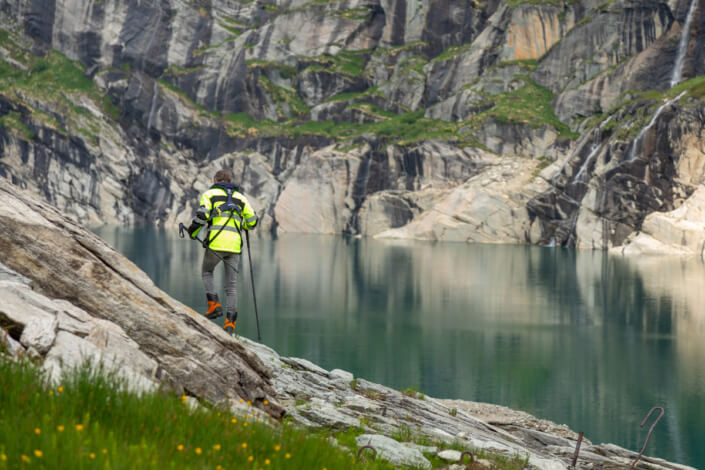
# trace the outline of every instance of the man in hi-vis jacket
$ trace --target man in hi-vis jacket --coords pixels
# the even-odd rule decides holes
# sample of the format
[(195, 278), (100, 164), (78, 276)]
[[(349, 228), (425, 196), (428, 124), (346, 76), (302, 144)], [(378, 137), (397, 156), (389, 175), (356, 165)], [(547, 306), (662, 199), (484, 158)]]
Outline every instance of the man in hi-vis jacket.
[(237, 317), (237, 280), (242, 242), (241, 230), (252, 230), (256, 225), (258, 219), (252, 207), (236, 185), (232, 183), (233, 175), (229, 170), (222, 169), (216, 172), (213, 185), (200, 197), (200, 206), (188, 230), (190, 237), (195, 239), (203, 227), (206, 226), (206, 234), (203, 238), (206, 249), (204, 255), (202, 266), (202, 277), (206, 292), (208, 307), (205, 316), (211, 320), (222, 316), (222, 309), (214, 282), (213, 271), (222, 258), (225, 262), (226, 317), (224, 327), (227, 333), (234, 333)]

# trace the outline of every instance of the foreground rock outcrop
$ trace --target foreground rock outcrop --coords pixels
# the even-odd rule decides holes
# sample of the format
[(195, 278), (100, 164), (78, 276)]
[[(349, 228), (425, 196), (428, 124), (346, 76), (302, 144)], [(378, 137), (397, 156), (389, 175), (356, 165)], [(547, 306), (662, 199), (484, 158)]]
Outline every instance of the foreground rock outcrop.
[(160, 291), (144, 273), (97, 237), (79, 226), (53, 208), (35, 200), (0, 179), (0, 251), (5, 273), (0, 283), (0, 321), (3, 328), (33, 356), (44, 358), (45, 367), (55, 376), (57, 367), (74, 365), (86, 355), (103, 357), (107, 364), (126, 364), (123, 370), (135, 388), (145, 388), (161, 382), (183, 393), (215, 402), (249, 400), (276, 417), (282, 416), (283, 410), (275, 401), (269, 379), (271, 372), (249, 351), (215, 325)]
[[(136, 267), (94, 235), (24, 191), (0, 180), (0, 341), (10, 354), (31, 356), (42, 362), (50, 377), (56, 378), (62, 369), (90, 360), (114, 368), (136, 390), (150, 389), (161, 385), (209, 402), (228, 405), (234, 412), (241, 412), (240, 398), (252, 402), (257, 413), (280, 419), (285, 413), (304, 427), (359, 430), (357, 446), (371, 445), (381, 457), (398, 464), (430, 469), (427, 455), (435, 455), (450, 462), (460, 460), (459, 452), (446, 450), (451, 444), (527, 460), (529, 466), (542, 469), (566, 469), (572, 457), (577, 437), (571, 430), (499, 407), (458, 401), (439, 400), (413, 393), (406, 394), (360, 379), (343, 370), (327, 371), (303, 359), (281, 357), (268, 347), (243, 338), (233, 339), (218, 327), (162, 292)], [(593, 445), (585, 440), (580, 455), (580, 468), (613, 468), (626, 466), (637, 454), (613, 445)], [(637, 468), (690, 470), (690, 468), (651, 458), (643, 458)], [(420, 447), (414, 440), (436, 443)], [(403, 443), (389, 436), (406, 436)]]

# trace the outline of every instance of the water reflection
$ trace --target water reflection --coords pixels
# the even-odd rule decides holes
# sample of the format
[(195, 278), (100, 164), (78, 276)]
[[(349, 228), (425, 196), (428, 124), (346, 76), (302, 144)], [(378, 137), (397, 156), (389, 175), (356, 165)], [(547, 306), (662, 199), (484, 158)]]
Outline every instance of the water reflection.
[[(599, 252), (534, 247), (388, 241), (291, 234), (276, 239), (252, 239), (252, 248), (263, 341), (284, 355), (304, 357), (328, 369), (341, 368), (368, 379), (401, 389), (413, 386), (430, 395), (491, 402), (518, 408), (586, 432), (587, 437), (598, 442), (614, 442), (632, 449), (640, 449), (646, 432), (637, 426), (651, 406), (664, 405), (667, 414), (655, 431), (647, 452), (705, 469), (705, 450), (701, 447), (705, 424), (705, 270), (701, 261), (657, 258), (624, 259)], [(200, 278), (201, 247), (195, 242), (178, 239), (175, 231), (147, 228), (128, 231), (104, 228), (98, 233), (143, 268), (161, 288), (196, 310), (203, 310), (205, 301)], [(257, 337), (248, 275), (240, 280), (240, 335)], [(246, 261), (241, 272), (248, 273)]]

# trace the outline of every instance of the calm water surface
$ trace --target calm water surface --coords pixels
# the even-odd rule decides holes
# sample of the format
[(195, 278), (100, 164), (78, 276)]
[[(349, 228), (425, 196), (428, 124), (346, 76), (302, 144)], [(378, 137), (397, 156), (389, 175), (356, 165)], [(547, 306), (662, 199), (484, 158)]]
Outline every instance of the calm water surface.
[[(624, 259), (597, 252), (554, 248), (387, 241), (293, 234), (274, 239), (251, 239), (262, 340), (282, 355), (307, 358), (327, 369), (340, 368), (366, 379), (398, 389), (413, 387), (430, 396), (489, 402), (514, 407), (584, 432), (592, 442), (611, 442), (639, 451), (649, 428), (639, 429), (639, 423), (652, 406), (665, 406), (666, 414), (655, 430), (646, 452), (705, 470), (705, 268), (702, 262), (663, 258)], [(137, 228), (131, 230), (104, 228), (96, 232), (143, 269), (164, 291), (200, 312), (206, 304), (199, 272), (203, 248), (196, 242), (178, 238), (176, 229)], [(247, 258), (241, 262), (239, 334), (257, 339)]]

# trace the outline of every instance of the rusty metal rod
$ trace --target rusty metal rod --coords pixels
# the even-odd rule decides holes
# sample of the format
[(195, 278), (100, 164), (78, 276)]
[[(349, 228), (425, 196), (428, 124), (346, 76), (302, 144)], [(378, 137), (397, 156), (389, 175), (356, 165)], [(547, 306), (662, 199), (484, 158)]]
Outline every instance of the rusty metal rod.
[(377, 451), (370, 445), (364, 445), (359, 448), (357, 455), (357, 456), (359, 460), (363, 451), (364, 450), (368, 449), (372, 450), (373, 454), (372, 460), (375, 460), (376, 458)]
[(470, 461), (466, 466), (467, 469), (470, 469), (472, 464), (475, 462), (475, 457), (473, 453), (468, 451), (463, 451), (465, 452), (462, 452), (460, 457), (459, 464), (462, 465), (463, 463), (464, 458), (466, 455), (470, 457)]
[(583, 439), (584, 433), (583, 431), (580, 431), (578, 437), (576, 446), (572, 461), (572, 467), (575, 468), (577, 463), (581, 445)]
[(641, 423), (639, 427), (643, 427), (646, 423), (655, 410), (661, 410), (659, 415), (649, 429), (646, 439), (640, 453), (636, 458), (631, 464), (629, 468), (630, 470), (634, 468), (638, 462), (642, 457), (644, 453), (653, 430), (656, 425), (663, 416), (665, 412), (663, 407), (653, 407), (648, 413)]

